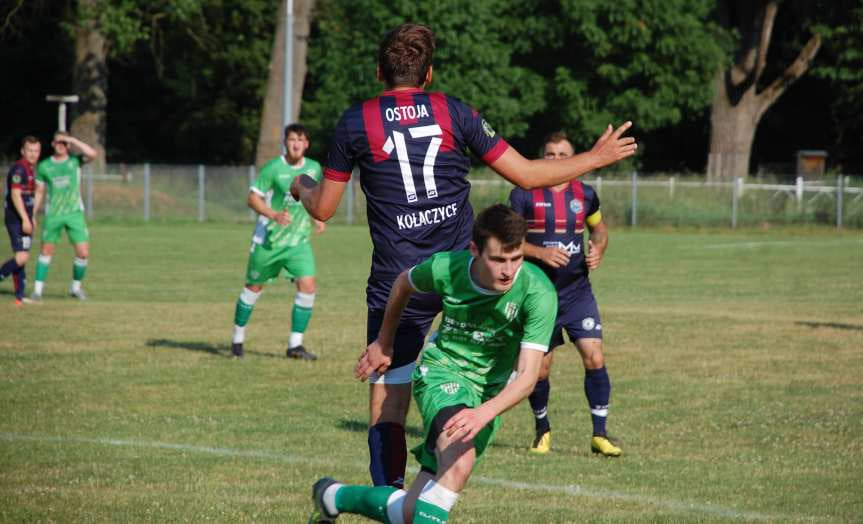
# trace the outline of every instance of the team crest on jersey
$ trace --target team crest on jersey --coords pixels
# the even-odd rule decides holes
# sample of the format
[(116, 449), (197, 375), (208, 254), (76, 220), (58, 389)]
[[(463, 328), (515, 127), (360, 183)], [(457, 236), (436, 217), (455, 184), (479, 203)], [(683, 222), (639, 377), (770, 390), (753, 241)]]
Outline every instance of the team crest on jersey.
[(505, 307), (505, 314), (507, 319), (511, 321), (514, 319), (518, 311), (518, 305), (514, 302), (508, 302)]
[(21, 177), (19, 174), (15, 173), (12, 177), (12, 183), (17, 184), (19, 184), (21, 181)]
[(577, 199), (573, 199), (572, 201), (571, 199), (569, 206), (572, 212), (576, 214), (578, 214), (582, 212), (583, 208), (583, 203), (581, 200)]
[(489, 123), (484, 119), (482, 121), (482, 127), (485, 134), (489, 137), (493, 137), (495, 136), (495, 132)]
[(440, 385), (440, 389), (445, 393), (449, 395), (454, 395), (458, 392), (460, 388), (460, 384), (453, 382)]

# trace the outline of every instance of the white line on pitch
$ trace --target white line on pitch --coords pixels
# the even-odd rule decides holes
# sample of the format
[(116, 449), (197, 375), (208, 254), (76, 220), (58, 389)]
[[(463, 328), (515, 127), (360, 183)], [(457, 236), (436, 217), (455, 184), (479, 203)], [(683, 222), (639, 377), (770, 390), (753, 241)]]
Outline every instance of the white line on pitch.
[(705, 245), (704, 247), (708, 249), (743, 248), (749, 248), (771, 246), (810, 246), (828, 244), (845, 244), (854, 243), (856, 244), (863, 243), (863, 239), (832, 239), (830, 240), (802, 240), (796, 241), (787, 240), (736, 242), (731, 242)]
[[(784, 521), (803, 520), (822, 520), (811, 516), (796, 516), (743, 511), (720, 506), (686, 502), (647, 496), (604, 490), (593, 490), (577, 485), (567, 485), (521, 482), (475, 475), (470, 478), (472, 482), (510, 489), (547, 492), (588, 498), (621, 500), (666, 508), (674, 512), (715, 516), (734, 519), (753, 520), (780, 520)], [(336, 466), (336, 461), (274, 452), (249, 450), (147, 441), (105, 438), (86, 438), (0, 432), (0, 438), (9, 441), (24, 441), (91, 444), (124, 447), (136, 447), (191, 452), (215, 456), (255, 458), (294, 464)], [(365, 469), (367, 464), (356, 462), (352, 466)], [(411, 473), (416, 473), (417, 468), (410, 467)]]

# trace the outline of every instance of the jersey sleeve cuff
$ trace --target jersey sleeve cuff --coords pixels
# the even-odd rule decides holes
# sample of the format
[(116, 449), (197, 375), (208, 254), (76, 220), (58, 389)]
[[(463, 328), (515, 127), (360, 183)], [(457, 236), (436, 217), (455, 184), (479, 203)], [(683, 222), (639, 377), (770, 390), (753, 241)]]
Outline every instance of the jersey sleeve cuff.
[(412, 273), (414, 269), (417, 266), (414, 266), (409, 269), (407, 273), (408, 281), (413, 290), (417, 292), (422, 292), (424, 291), (420, 290), (414, 282), (412, 278)]
[(527, 349), (537, 351), (544, 353), (548, 352), (548, 344), (542, 344), (530, 342), (521, 342), (520, 346), (522, 350), (523, 349)]
[(498, 143), (482, 156), (482, 160), (487, 164), (490, 164), (494, 162), (509, 148), (509, 144), (503, 139), (499, 139)]
[(263, 197), (267, 196), (265, 194), (265, 193), (255, 186), (250, 186), (249, 190)]
[(347, 182), (351, 177), (351, 172), (346, 172), (340, 171), (330, 168), (326, 168), (324, 171), (324, 178), (335, 181), (340, 182)]

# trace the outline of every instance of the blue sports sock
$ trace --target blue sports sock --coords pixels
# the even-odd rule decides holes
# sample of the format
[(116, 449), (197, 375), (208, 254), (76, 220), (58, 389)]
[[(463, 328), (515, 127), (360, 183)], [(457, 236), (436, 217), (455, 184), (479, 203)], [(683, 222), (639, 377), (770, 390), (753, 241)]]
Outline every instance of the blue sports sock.
[(377, 486), (388, 485), (403, 489), (407, 457), (407, 452), (404, 427), (396, 423), (384, 422), (369, 427), (368, 443), (370, 455), (370, 464), (369, 469), (373, 484)]
[(606, 422), (610, 398), (611, 384), (605, 367), (597, 369), (585, 369), (584, 389), (590, 409), (593, 425), (593, 435), (606, 435)]
[(3, 264), (0, 268), (0, 280), (4, 279), (14, 272), (20, 268), (20, 267), (13, 256)]
[(550, 393), (550, 383), (548, 378), (537, 381), (533, 391), (529, 396), (528, 400), (535, 417), (535, 425), (537, 436), (550, 430), (550, 424), (547, 413)]

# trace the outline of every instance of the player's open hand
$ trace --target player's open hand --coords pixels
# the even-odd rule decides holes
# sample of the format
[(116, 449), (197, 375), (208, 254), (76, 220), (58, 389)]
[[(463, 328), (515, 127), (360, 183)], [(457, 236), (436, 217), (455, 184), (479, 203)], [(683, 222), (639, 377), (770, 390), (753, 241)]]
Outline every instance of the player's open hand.
[(383, 374), (390, 366), (392, 362), (392, 347), (386, 348), (377, 340), (370, 344), (359, 358), (354, 371), (355, 378), (357, 378), (364, 382), (374, 373)]
[(595, 248), (593, 241), (588, 241), (589, 247), (588, 253), (585, 258), (586, 264), (589, 270), (594, 270), (598, 268), (601, 261), (602, 255), (597, 248)]
[(543, 247), (540, 253), (540, 258), (544, 263), (553, 268), (557, 268), (565, 266), (569, 263), (570, 257), (568, 252), (558, 247)]
[(481, 407), (476, 408), (466, 408), (453, 415), (445, 424), (443, 429), (447, 436), (451, 438), (460, 438), (462, 442), (467, 442), (475, 438), (479, 431), (489, 423), (494, 418), (494, 414), (488, 413)]
[(288, 210), (284, 210), (275, 214), (273, 218), (276, 222), (282, 226), (285, 226), (291, 223), (291, 216)]
[(621, 136), (632, 126), (632, 122), (628, 121), (616, 129), (610, 124), (594, 145), (591, 151), (598, 159), (601, 167), (607, 166), (632, 155), (636, 152), (637, 146), (635, 138)]

